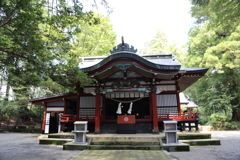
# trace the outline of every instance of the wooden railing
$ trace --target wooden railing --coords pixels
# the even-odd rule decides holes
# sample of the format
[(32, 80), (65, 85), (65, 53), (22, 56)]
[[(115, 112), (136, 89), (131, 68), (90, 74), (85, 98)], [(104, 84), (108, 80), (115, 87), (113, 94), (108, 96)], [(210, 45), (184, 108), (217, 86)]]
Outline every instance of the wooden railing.
[(200, 113), (172, 113), (170, 114), (158, 114), (158, 120), (161, 121), (169, 120), (182, 121), (193, 120), (197, 120), (198, 118), (198, 114)]
[(75, 115), (63, 114), (61, 117), (61, 122), (68, 122), (83, 121), (94, 121), (95, 117), (95, 115)]
[[(173, 113), (169, 114), (158, 114), (158, 121), (169, 121), (167, 120), (180, 121), (197, 120), (198, 118), (198, 114), (200, 113)], [(94, 122), (95, 120), (95, 115), (75, 115), (63, 114), (61, 117), (61, 122), (70, 122), (81, 121), (85, 121)]]

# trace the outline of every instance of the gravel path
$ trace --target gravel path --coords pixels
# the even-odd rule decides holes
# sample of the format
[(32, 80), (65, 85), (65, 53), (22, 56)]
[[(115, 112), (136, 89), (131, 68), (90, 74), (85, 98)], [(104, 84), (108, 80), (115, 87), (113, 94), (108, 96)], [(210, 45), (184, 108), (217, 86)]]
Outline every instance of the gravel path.
[[(14, 133), (0, 133), (0, 160), (71, 160), (79, 155), (84, 151), (70, 151), (62, 150), (62, 146), (48, 145), (39, 145), (39, 140), (36, 138), (40, 135), (38, 134)], [(240, 160), (240, 131), (213, 131), (211, 132), (200, 132), (203, 133), (212, 133), (212, 138), (221, 139), (221, 146), (190, 146), (190, 152), (170, 152), (171, 158), (179, 160)]]
[(191, 146), (190, 148), (190, 152), (170, 152), (171, 156), (176, 159), (179, 160), (240, 160), (240, 131), (210, 131), (208, 132), (200, 132), (203, 133), (212, 133), (212, 138), (221, 140), (221, 145), (219, 146)]

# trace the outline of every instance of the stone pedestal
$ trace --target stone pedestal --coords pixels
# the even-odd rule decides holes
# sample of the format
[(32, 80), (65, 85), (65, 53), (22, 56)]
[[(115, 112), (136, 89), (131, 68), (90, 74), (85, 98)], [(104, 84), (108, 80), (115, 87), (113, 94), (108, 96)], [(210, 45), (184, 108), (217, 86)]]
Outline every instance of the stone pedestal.
[(164, 130), (166, 138), (166, 144), (173, 143), (178, 143), (177, 134), (178, 131), (179, 133), (179, 130), (177, 130), (177, 121), (163, 121), (164, 126)]
[(86, 133), (88, 132), (87, 127), (87, 123), (89, 122), (85, 121), (78, 121), (74, 122), (74, 130), (71, 132), (74, 133), (74, 143), (86, 143)]

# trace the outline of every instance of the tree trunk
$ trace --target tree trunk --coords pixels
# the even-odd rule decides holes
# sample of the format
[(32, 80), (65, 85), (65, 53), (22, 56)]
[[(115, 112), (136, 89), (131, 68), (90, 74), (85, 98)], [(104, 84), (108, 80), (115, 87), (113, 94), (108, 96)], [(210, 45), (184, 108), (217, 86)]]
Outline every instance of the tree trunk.
[(10, 89), (9, 83), (7, 82), (6, 90), (6, 94), (5, 97), (6, 101), (9, 101), (9, 97)]
[(3, 83), (3, 79), (0, 79), (0, 93), (2, 91)]
[(237, 108), (233, 108), (232, 117), (232, 121), (240, 121), (240, 108), (239, 107)]

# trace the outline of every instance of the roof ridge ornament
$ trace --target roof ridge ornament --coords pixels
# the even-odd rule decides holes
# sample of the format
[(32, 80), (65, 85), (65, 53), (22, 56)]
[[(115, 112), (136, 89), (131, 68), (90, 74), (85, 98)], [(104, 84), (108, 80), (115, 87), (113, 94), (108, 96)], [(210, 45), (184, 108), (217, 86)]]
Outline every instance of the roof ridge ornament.
[(117, 47), (116, 45), (113, 49), (114, 50), (110, 50), (110, 53), (113, 54), (125, 52), (130, 53), (136, 53), (137, 51), (137, 49), (134, 49), (134, 47), (126, 43), (124, 43), (124, 38), (122, 35), (122, 43), (119, 43)]

